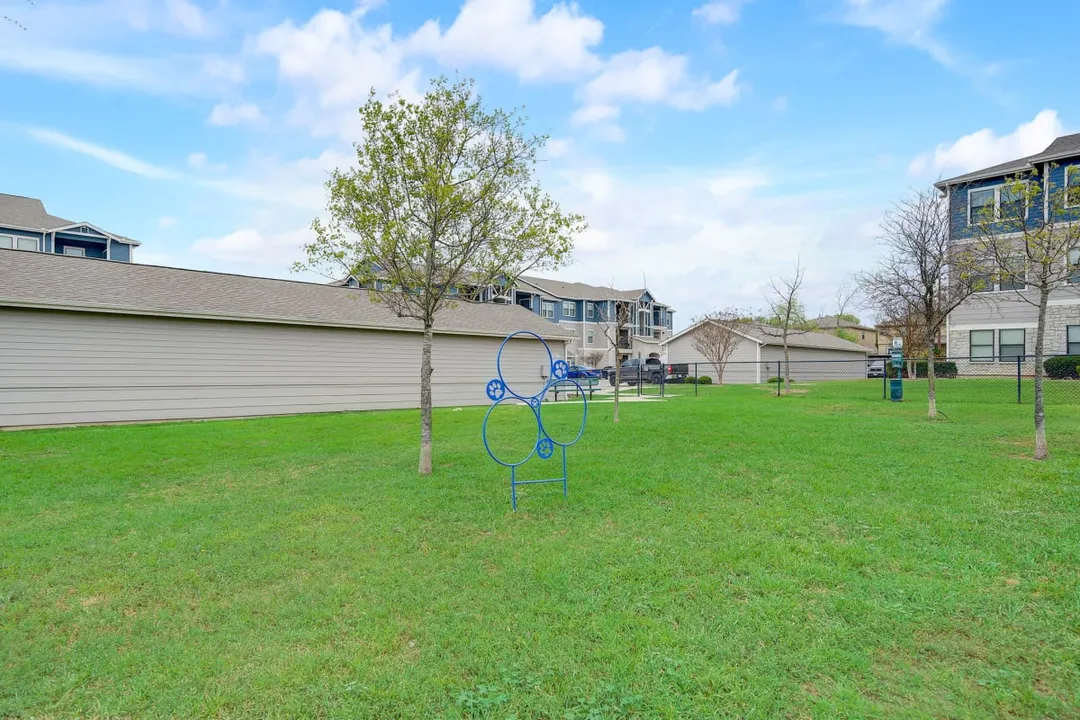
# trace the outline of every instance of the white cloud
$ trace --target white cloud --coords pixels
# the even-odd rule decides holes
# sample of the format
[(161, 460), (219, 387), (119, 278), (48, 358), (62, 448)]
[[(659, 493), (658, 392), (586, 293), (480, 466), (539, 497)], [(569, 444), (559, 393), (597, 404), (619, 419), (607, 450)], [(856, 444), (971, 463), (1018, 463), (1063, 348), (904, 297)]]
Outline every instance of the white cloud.
[(188, 166), (196, 170), (201, 170), (218, 173), (225, 172), (229, 167), (223, 163), (214, 163), (210, 162), (207, 155), (202, 152), (195, 152), (188, 155), (187, 160)]
[(405, 66), (405, 50), (393, 37), (390, 25), (367, 28), (362, 23), (365, 10), (361, 9), (350, 14), (332, 10), (322, 10), (300, 27), (289, 21), (259, 33), (254, 43), (255, 52), (275, 58), (279, 79), (293, 88), (297, 97), (291, 116), (292, 122), (309, 127), (318, 135), (336, 134), (348, 140), (356, 140), (359, 124), (356, 109), (362, 104), (371, 88), (382, 94), (398, 89), (410, 97), (418, 97), (419, 70)]
[(167, 0), (166, 5), (168, 29), (179, 34), (201, 37), (208, 34), (210, 28), (209, 23), (201, 8), (188, 0)]
[(734, 70), (717, 82), (705, 77), (692, 77), (689, 72), (689, 60), (685, 55), (669, 54), (657, 46), (648, 49), (627, 51), (615, 55), (606, 63), (602, 72), (583, 86), (578, 93), (587, 106), (579, 112), (578, 122), (610, 119), (600, 111), (589, 107), (610, 107), (625, 101), (665, 104), (681, 110), (702, 110), (715, 105), (729, 105), (736, 101), (743, 89), (738, 82), (738, 70)]
[(789, 271), (796, 258), (801, 256), (810, 271), (804, 301), (811, 312), (827, 311), (836, 286), (854, 272), (870, 265), (877, 250), (872, 240), (877, 231), (878, 207), (852, 206), (841, 190), (784, 192), (793, 170), (789, 167), (772, 170), (750, 164), (714, 171), (700, 170), (642, 173), (629, 168), (569, 167), (559, 174), (560, 181), (551, 188), (564, 207), (586, 214), (590, 230), (577, 239), (573, 266), (557, 273), (561, 279), (637, 288), (644, 281), (662, 300), (678, 309), (678, 326), (687, 326), (691, 317), (710, 309), (731, 305), (746, 308), (763, 307), (769, 278)]
[(175, 179), (180, 176), (174, 171), (145, 162), (122, 152), (78, 139), (57, 131), (43, 128), (29, 128), (25, 131), (33, 139), (44, 144), (75, 152), (98, 160), (112, 167), (152, 179)]
[(513, 72), (525, 80), (574, 77), (597, 68), (600, 62), (592, 50), (603, 38), (603, 22), (583, 14), (575, 3), (558, 2), (542, 16), (536, 16), (535, 0), (466, 0), (453, 24), (443, 32), (437, 21), (428, 21), (408, 40), (411, 51), (433, 56), (444, 66), (455, 68), (476, 65), (489, 65)]
[(229, 84), (237, 84), (242, 82), (245, 78), (245, 72), (243, 66), (237, 61), (214, 57), (203, 60), (202, 67), (203, 73), (209, 78), (223, 81)]
[(772, 105), (773, 109), (779, 112), (785, 111), (787, 109), (789, 102), (788, 97), (784, 95), (780, 95), (773, 100)]
[(573, 147), (573, 141), (568, 138), (553, 138), (548, 140), (545, 147), (545, 157), (550, 160), (565, 156), (570, 152)]
[(243, 265), (263, 265), (284, 268), (303, 258), (303, 245), (313, 239), (310, 230), (300, 229), (276, 233), (266, 233), (254, 228), (245, 228), (220, 237), (199, 239), (191, 245), (191, 252), (221, 261)]
[(952, 142), (941, 143), (931, 152), (921, 154), (912, 160), (909, 166), (909, 172), (914, 175), (957, 175), (1035, 154), (1045, 149), (1056, 137), (1065, 134), (1065, 129), (1056, 111), (1047, 109), (1039, 112), (1031, 121), (1019, 124), (1013, 132), (1000, 136), (991, 129), (985, 128), (964, 136)]
[(592, 104), (581, 108), (574, 112), (571, 118), (572, 124), (587, 124), (603, 122), (615, 119), (620, 115), (621, 110), (618, 105), (602, 104)]
[(227, 103), (220, 103), (215, 105), (208, 119), (209, 124), (216, 126), (230, 126), (258, 124), (264, 122), (265, 118), (258, 106), (252, 103), (246, 103), (235, 105)]
[(739, 21), (741, 7), (753, 0), (715, 0), (707, 3), (693, 10), (692, 15), (701, 18), (705, 23), (730, 25)]
[(177, 218), (169, 216), (164, 216), (158, 219), (157, 223), (158, 229), (170, 229), (176, 227), (179, 222)]
[(846, 10), (842, 20), (848, 24), (876, 30), (884, 34), (890, 41), (900, 44), (905, 44), (925, 52), (942, 65), (954, 70), (959, 69), (959, 60), (952, 51), (934, 36), (934, 28), (949, 0), (846, 0)]

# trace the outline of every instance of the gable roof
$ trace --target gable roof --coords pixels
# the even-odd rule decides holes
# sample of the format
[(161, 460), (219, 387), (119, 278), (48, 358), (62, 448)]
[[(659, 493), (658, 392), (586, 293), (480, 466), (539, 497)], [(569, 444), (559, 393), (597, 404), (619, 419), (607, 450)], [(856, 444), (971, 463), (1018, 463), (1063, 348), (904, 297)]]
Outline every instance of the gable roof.
[(43, 202), (39, 199), (9, 194), (0, 193), (0, 227), (9, 227), (32, 231), (59, 231), (82, 226), (88, 226), (106, 236), (127, 244), (140, 245), (139, 241), (105, 231), (89, 222), (82, 221), (76, 222), (46, 213)]
[(631, 290), (616, 290), (608, 287), (591, 285), (583, 283), (558, 281), (544, 278), (521, 276), (518, 280), (559, 299), (614, 300), (637, 300), (648, 291), (644, 288)]
[[(282, 280), (4, 249), (0, 249), (0, 306), (55, 309), (74, 311), (161, 316), (415, 332), (422, 332), (422, 324), (415, 319), (398, 317), (384, 306), (373, 302), (366, 291), (293, 280)], [(572, 337), (567, 331), (519, 306), (461, 301), (440, 311), (435, 328), (436, 333), (503, 337), (518, 330), (528, 330), (546, 338), (561, 340)]]
[[(788, 335), (788, 346), (796, 348), (828, 349), (857, 352), (865, 354), (869, 352), (868, 348), (842, 339), (827, 333), (815, 332), (806, 332)], [(735, 330), (737, 334), (762, 346), (782, 344), (782, 338), (779, 334), (779, 329), (768, 326), (746, 323), (740, 323)], [(703, 323), (710, 321), (706, 319), (698, 322), (662, 341), (661, 345), (669, 344), (692, 331)]]
[(1080, 133), (1057, 137), (1047, 148), (1037, 154), (1014, 160), (1009, 161), (944, 180), (938, 181), (935, 185), (939, 190), (943, 190), (950, 185), (1022, 172), (1030, 170), (1038, 163), (1075, 156), (1080, 156)]
[(835, 315), (824, 316), (811, 320), (810, 323), (816, 327), (825, 329), (846, 328), (875, 331), (874, 327), (854, 322), (839, 318)]

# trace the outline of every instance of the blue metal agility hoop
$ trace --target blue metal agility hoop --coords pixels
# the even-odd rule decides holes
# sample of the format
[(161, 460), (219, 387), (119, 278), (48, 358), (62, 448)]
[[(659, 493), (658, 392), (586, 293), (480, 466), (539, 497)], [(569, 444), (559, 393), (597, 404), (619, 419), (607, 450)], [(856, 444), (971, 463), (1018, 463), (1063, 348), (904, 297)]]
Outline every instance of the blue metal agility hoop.
[[(486, 384), (486, 395), (492, 402), (483, 420), (482, 435), (485, 449), (494, 462), (510, 469), (512, 510), (516, 511), (517, 496), (516, 489), (519, 485), (562, 483), (564, 498), (568, 495), (567, 448), (578, 442), (584, 433), (587, 419), (588, 403), (585, 392), (577, 381), (568, 378), (569, 366), (564, 359), (555, 359), (547, 343), (537, 333), (522, 330), (509, 335), (501, 342), (496, 361), (497, 376)], [(511, 462), (501, 459), (492, 451), (487, 436), (488, 421), (496, 407), (509, 400), (523, 403), (531, 409), (537, 422), (537, 433), (536, 440), (528, 454), (519, 461)], [(509, 341), (517, 336), (529, 336), (539, 341), (547, 352), (550, 369), (550, 379), (536, 395), (520, 395), (509, 386), (502, 372), (501, 359), (503, 351)], [(575, 437), (567, 442), (561, 442), (550, 435), (544, 425), (542, 415), (543, 402), (549, 390), (559, 383), (575, 385), (583, 403), (583, 412), (580, 427)], [(562, 477), (534, 480), (517, 480), (517, 469), (536, 455), (545, 460), (552, 457), (557, 446), (562, 450)]]

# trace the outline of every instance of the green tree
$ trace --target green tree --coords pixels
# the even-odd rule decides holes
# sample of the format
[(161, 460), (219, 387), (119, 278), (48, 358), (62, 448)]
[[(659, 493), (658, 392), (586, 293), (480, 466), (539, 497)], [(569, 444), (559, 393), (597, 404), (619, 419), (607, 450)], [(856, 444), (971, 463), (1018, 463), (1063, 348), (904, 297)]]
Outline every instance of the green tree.
[(396, 93), (383, 102), (372, 92), (360, 111), (364, 140), (356, 145), (356, 167), (335, 170), (327, 182), (327, 219), (312, 222), (316, 239), (305, 247), (307, 259), (296, 268), (351, 274), (380, 302), (402, 317), (416, 318), (423, 326), (420, 384), (421, 432), (419, 474), (432, 471), (432, 344), (437, 315), (461, 290), (507, 283), (529, 269), (553, 269), (568, 262), (575, 235), (586, 227), (580, 215), (566, 213), (533, 179), (538, 154), (548, 137), (524, 133), (525, 118), (518, 113), (486, 109), (471, 80), (450, 81), (439, 76), (419, 102), (410, 102)]
[(998, 189), (980, 189), (984, 193), (993, 193), (991, 202), (977, 212), (973, 208), (971, 220), (976, 243), (987, 264), (985, 276), (989, 282), (997, 281), (999, 289), (1011, 288), (1017, 298), (1037, 309), (1037, 325), (1034, 349), (1034, 392), (1035, 460), (1047, 459), (1049, 452), (1045, 430), (1045, 411), (1043, 385), (1047, 311), (1052, 294), (1075, 297), (1080, 290), (1080, 224), (1076, 209), (1080, 204), (1080, 171), (1068, 166), (1069, 181), (1059, 186), (1050, 179), (1057, 165), (1044, 162), (1041, 172), (1037, 169), (1028, 176), (1016, 175)]

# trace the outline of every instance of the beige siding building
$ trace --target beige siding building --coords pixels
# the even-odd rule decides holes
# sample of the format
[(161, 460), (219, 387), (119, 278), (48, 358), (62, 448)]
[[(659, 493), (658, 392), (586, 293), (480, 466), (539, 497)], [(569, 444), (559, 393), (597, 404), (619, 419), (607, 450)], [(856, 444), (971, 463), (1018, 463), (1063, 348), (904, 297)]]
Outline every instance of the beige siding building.
[[(0, 361), (7, 371), (0, 376), (0, 427), (106, 422), (165, 420), (418, 407), (422, 331), (416, 321), (396, 317), (384, 307), (371, 302), (367, 292), (331, 286), (31, 253), (0, 250)], [(488, 403), (484, 385), (497, 375), (496, 354), (506, 333), (527, 329), (546, 338), (557, 358), (564, 356), (565, 335), (556, 326), (514, 306), (460, 302), (440, 313), (433, 345), (433, 397), (438, 406)], [(518, 394), (532, 394), (543, 387), (551, 366), (542, 345), (532, 338), (510, 341), (502, 357), (502, 376)]]
[[(809, 332), (790, 336), (788, 342), (791, 373), (796, 381), (812, 381), (866, 378), (868, 348), (825, 333)], [(753, 325), (741, 325), (738, 330), (743, 339), (733, 351), (723, 369), (723, 383), (728, 384), (762, 383), (777, 375), (784, 359), (782, 339), (776, 336), (777, 329)], [(719, 371), (693, 344), (693, 333), (700, 322), (674, 335), (664, 343), (667, 363), (688, 363), (690, 375), (707, 376), (715, 383), (720, 380)]]

